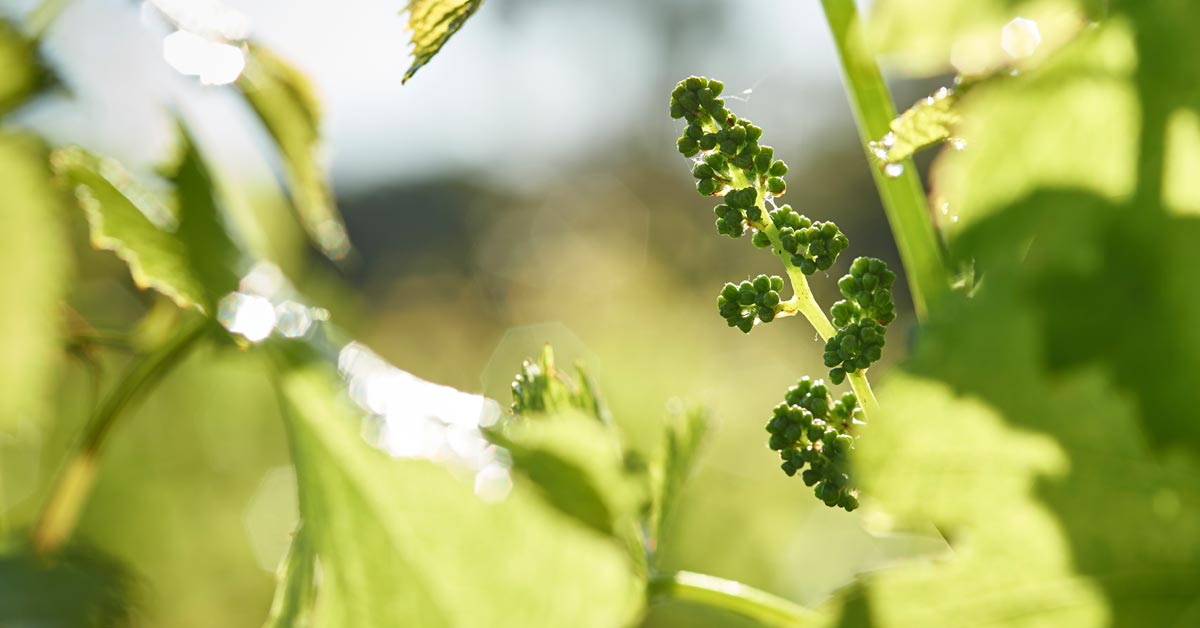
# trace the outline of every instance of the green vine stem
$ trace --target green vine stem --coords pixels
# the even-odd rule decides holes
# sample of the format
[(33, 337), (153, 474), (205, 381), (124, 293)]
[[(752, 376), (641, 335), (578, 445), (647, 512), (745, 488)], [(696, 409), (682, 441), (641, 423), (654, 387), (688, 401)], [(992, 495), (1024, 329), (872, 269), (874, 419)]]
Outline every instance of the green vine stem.
[(152, 353), (139, 357), (130, 367), (121, 381), (96, 409), (88, 421), (81, 442), (59, 475), (47, 499), (33, 532), (33, 547), (39, 555), (49, 555), (59, 548), (72, 533), (94, 483), (99, 452), (116, 421), (130, 405), (152, 388), (176, 366), (207, 330), (207, 319), (198, 319), (184, 326), (176, 336)]
[(765, 626), (780, 628), (800, 628), (817, 625), (820, 614), (784, 599), (735, 581), (727, 580), (708, 575), (684, 571), (652, 577), (647, 584), (647, 595), (651, 605), (670, 601), (688, 601), (731, 612), (753, 620)]
[[(813, 295), (806, 276), (792, 261), (782, 244), (778, 228), (772, 221), (763, 194), (759, 193), (756, 205), (763, 210), (761, 220), (754, 223), (755, 227), (767, 235), (771, 243), (771, 249), (784, 265), (793, 291), (793, 298), (781, 303), (782, 309), (778, 317), (800, 314), (806, 318), (823, 341), (827, 341), (838, 332)], [(864, 415), (868, 418), (879, 410), (878, 403), (864, 371), (847, 374), (847, 379), (861, 403)], [(753, 185), (741, 172), (735, 169), (732, 174), (732, 183), (735, 188), (749, 187)]]
[[(939, 241), (933, 225), (926, 195), (916, 167), (911, 160), (902, 161), (903, 171), (893, 178), (874, 166), (872, 173), (902, 260), (918, 319), (924, 319), (931, 305), (949, 288), (951, 280)], [(865, 44), (858, 12), (854, 0), (821, 0), (836, 45), (844, 82), (854, 114), (864, 152), (869, 142), (882, 137), (889, 131), (889, 124), (897, 115), (892, 98), (878, 66)]]

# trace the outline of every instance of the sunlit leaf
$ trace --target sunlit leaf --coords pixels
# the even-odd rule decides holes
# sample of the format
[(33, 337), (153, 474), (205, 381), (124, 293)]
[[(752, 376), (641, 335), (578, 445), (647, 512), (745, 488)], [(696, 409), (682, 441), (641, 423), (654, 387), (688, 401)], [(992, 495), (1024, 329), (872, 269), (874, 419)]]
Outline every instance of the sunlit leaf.
[(411, 0), (407, 7), (409, 14), (408, 27), (412, 34), (413, 62), (401, 82), (406, 82), (438, 52), (450, 37), (456, 33), (480, 6), (484, 0)]
[(393, 459), (370, 447), (359, 435), (359, 416), (347, 406), (339, 379), (316, 364), (286, 374), (283, 384), (294, 458), (298, 474), (302, 520), (319, 558), (321, 574), (314, 625), (377, 626), (493, 626), (538, 627), (625, 625), (638, 611), (641, 597), (627, 557), (615, 542), (573, 522), (542, 502), (520, 482), (501, 503), (487, 503), (474, 495), (470, 483), (456, 478), (449, 470), (427, 461)]
[(951, 138), (961, 118), (956, 108), (957, 92), (943, 88), (933, 95), (919, 101), (890, 123), (890, 133), (883, 138), (871, 143), (870, 148), (873, 155), (883, 163), (897, 163), (908, 159), (921, 150), (941, 143)]
[(14, 23), (5, 19), (0, 19), (0, 68), (4, 68), (0, 75), (0, 116), (20, 106), (41, 89), (52, 83), (52, 76), (38, 53), (37, 43), (25, 37)]
[(1138, 132), (1137, 97), (1133, 79), (1137, 62), (1130, 29), (1123, 23), (1112, 23), (1089, 31), (1040, 68), (1017, 77), (981, 84), (962, 96), (958, 109), (963, 119), (955, 134), (965, 141), (965, 150), (944, 152), (933, 168), (933, 191), (944, 208), (943, 227), (955, 233), (979, 219), (1041, 187), (1072, 187), (1115, 199), (1130, 195), (1135, 187)]
[(25, 551), (0, 557), (0, 626), (36, 628), (117, 628), (134, 625), (132, 610), (134, 583), (124, 566), (92, 550), (71, 548), (53, 557), (41, 557)]
[(214, 199), (209, 176), (192, 141), (184, 132), (179, 161), (172, 176), (178, 196), (175, 208), (141, 185), (116, 162), (100, 158), (79, 148), (60, 149), (51, 157), (55, 170), (72, 185), (89, 222), (92, 244), (97, 248), (113, 251), (128, 264), (135, 284), (142, 288), (152, 288), (169, 297), (181, 307), (196, 307), (212, 314), (219, 299), (237, 287), (237, 275), (234, 270), (239, 262), (237, 248), (226, 231), (224, 220)]
[(5, 270), (0, 275), (0, 293), (4, 306), (0, 310), (0, 337), (5, 338), (0, 348), (0, 381), (4, 382), (4, 394), (0, 394), (0, 432), (43, 416), (54, 361), (59, 349), (58, 318), (55, 314), (65, 293), (70, 261), (63, 218), (64, 199), (52, 184), (45, 147), (28, 135), (0, 134), (0, 262)]
[[(953, 258), (978, 269), (981, 282), (970, 296), (954, 295), (923, 326), (906, 367), (880, 390), (883, 413), (862, 436), (856, 461), (865, 498), (905, 521), (934, 521), (955, 550), (939, 561), (878, 572), (864, 579), (859, 599), (845, 608), (870, 611), (842, 625), (957, 627), (965, 622), (1002, 626), (1186, 626), (1200, 621), (1200, 391), (1192, 380), (1200, 368), (1200, 294), (1192, 287), (1200, 256), (1200, 221), (1164, 204), (1195, 197), (1194, 185), (1173, 161), (1196, 153), (1197, 134), (1186, 129), (1200, 104), (1193, 26), (1200, 15), (1195, 3), (1113, 3), (1108, 17), (1037, 66), (1010, 79), (980, 86), (961, 98), (963, 151), (946, 151), (934, 166), (934, 191), (943, 200)], [(1017, 2), (955, 2), (959, 15), (1017, 7)]]
[(299, 71), (264, 47), (255, 44), (249, 47), (245, 69), (236, 85), (276, 143), (284, 163), (292, 202), (305, 229), (324, 254), (333, 259), (341, 259), (348, 253), (350, 245), (342, 219), (337, 209), (321, 156), (320, 113), (319, 103), (307, 78)]
[(696, 457), (708, 431), (709, 419), (704, 409), (694, 408), (681, 412), (673, 412), (668, 415), (661, 448), (654, 466), (655, 487), (652, 499), (649, 528), (652, 535), (651, 543), (657, 548), (666, 534), (671, 515), (683, 486), (694, 466)]
[[(873, 3), (867, 24), (869, 40), (894, 63), (898, 63), (910, 72), (925, 75), (944, 72), (954, 67), (960, 72), (971, 75), (985, 74), (1011, 64), (1036, 65), (1081, 31), (1088, 21), (1100, 18), (1104, 12), (1104, 0), (880, 0)], [(1018, 51), (1005, 49), (1003, 28), (1018, 17), (1036, 23), (1039, 43), (1031, 55), (1011, 54)]]

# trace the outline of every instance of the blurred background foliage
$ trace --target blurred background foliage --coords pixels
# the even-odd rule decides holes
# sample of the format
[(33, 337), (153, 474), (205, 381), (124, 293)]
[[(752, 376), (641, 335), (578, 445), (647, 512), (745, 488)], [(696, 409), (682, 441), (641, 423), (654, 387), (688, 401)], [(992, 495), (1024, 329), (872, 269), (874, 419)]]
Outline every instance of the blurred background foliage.
[[(523, 359), (552, 341), (565, 362), (580, 356), (592, 366), (631, 447), (654, 450), (668, 404), (683, 401), (709, 406), (716, 422), (675, 521), (674, 542), (664, 548), (663, 566), (720, 574), (801, 602), (817, 603), (857, 572), (941, 547), (927, 537), (871, 533), (858, 514), (827, 511), (781, 473), (765, 446), (762, 428), (778, 395), (802, 373), (818, 371), (820, 345), (804, 322), (767, 326), (748, 337), (725, 327), (713, 309), (714, 294), (727, 278), (766, 271), (771, 261), (744, 246), (713, 237), (709, 207), (694, 195), (688, 171), (672, 149), (677, 131), (666, 114), (667, 92), (680, 76), (703, 72), (725, 79), (740, 111), (767, 129), (767, 140), (793, 165), (789, 201), (853, 234), (851, 253), (883, 257), (899, 267), (838, 80), (833, 50), (818, 7), (813, 3), (621, 2), (513, 0), (486, 3), (458, 37), (402, 89), (406, 36), (398, 2), (302, 3), (229, 2), (250, 18), (254, 36), (308, 75), (323, 109), (326, 157), (354, 252), (341, 263), (330, 262), (306, 244), (272, 178), (287, 174), (263, 148), (269, 140), (230, 94), (179, 75), (162, 60), (163, 26), (136, 3), (78, 0), (65, 10), (45, 36), (45, 53), (61, 76), (62, 87), (16, 113), (9, 122), (120, 159), (133, 173), (146, 173), (171, 151), (174, 111), (191, 124), (223, 190), (254, 210), (232, 213), (257, 250), (277, 261), (313, 304), (330, 308), (335, 323), (398, 366), (420, 377), (508, 402), (508, 385)], [(277, 566), (296, 520), (295, 486), (274, 393), (256, 358), (229, 351), (203, 350), (194, 355), (127, 418), (105, 452), (98, 484), (81, 522), (80, 537), (133, 566), (139, 583), (135, 619), (146, 626), (257, 626), (267, 614)], [(109, 386), (126, 360), (119, 352), (100, 351), (94, 363), (61, 356), (53, 425), (41, 434), (5, 435), (0, 447), (0, 514), (8, 530), (27, 528), (96, 396), (96, 377)], [(99, 329), (152, 328), (162, 297), (135, 289), (121, 260), (88, 246), (84, 221), (74, 216), (71, 306)], [(653, 610), (647, 626), (748, 625), (737, 617), (681, 603)], [(832, 301), (840, 265), (814, 284), (821, 301)], [(775, 15), (746, 37), (738, 17), (759, 11)], [(929, 92), (929, 82), (897, 85), (901, 102)], [(31, 4), (13, 0), (4, 9), (17, 16)], [(903, 349), (906, 320), (901, 320), (894, 344)], [(814, 554), (811, 537), (829, 539)]]

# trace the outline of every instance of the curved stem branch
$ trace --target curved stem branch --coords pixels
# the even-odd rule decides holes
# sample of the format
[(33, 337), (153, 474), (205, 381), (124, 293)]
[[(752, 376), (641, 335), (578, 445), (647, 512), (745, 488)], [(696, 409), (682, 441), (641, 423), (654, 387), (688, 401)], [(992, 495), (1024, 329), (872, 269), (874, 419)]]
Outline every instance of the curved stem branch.
[(782, 628), (800, 628), (819, 624), (820, 614), (792, 602), (738, 582), (686, 571), (656, 576), (650, 579), (647, 586), (647, 595), (651, 604), (674, 600), (688, 601), (735, 613), (767, 626)]
[[(929, 308), (952, 283), (933, 223), (924, 189), (916, 168), (911, 160), (905, 160), (902, 174), (891, 178), (877, 168), (872, 167), (872, 173), (901, 257), (917, 316), (923, 321)], [(877, 64), (865, 45), (855, 0), (821, 0), (836, 45), (845, 85), (854, 114), (864, 152), (868, 151), (868, 142), (882, 137), (889, 132), (891, 122), (897, 115), (890, 93)]]
[(83, 438), (57, 479), (45, 504), (33, 532), (33, 545), (36, 552), (43, 555), (54, 552), (71, 534), (94, 483), (98, 454), (113, 426), (126, 409), (155, 385), (178, 364), (206, 330), (207, 320), (199, 319), (184, 328), (172, 339), (153, 353), (140, 357), (134, 362), (118, 385), (97, 408), (88, 421)]

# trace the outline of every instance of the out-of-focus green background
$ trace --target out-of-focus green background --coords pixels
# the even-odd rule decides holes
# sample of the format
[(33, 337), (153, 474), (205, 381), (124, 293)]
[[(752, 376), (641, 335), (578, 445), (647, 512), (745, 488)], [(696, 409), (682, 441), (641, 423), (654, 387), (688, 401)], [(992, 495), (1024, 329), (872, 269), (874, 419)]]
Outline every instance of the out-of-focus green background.
[[(522, 359), (550, 341), (564, 358), (583, 357), (594, 369), (629, 442), (644, 451), (654, 447), (666, 406), (681, 402), (708, 405), (716, 423), (665, 550), (667, 565), (736, 579), (803, 603), (817, 603), (856, 573), (940, 547), (927, 537), (896, 535), (867, 508), (853, 515), (820, 506), (799, 481), (781, 474), (762, 427), (787, 386), (802, 374), (822, 372), (814, 332), (800, 319), (781, 321), (745, 335), (724, 325), (714, 307), (722, 282), (780, 270), (770, 255), (715, 234), (710, 202), (694, 194), (687, 164), (673, 149), (680, 128), (667, 117), (667, 95), (676, 80), (694, 72), (723, 79), (731, 107), (766, 129), (764, 138), (790, 166), (788, 201), (813, 218), (835, 220), (851, 240), (851, 253), (898, 262), (837, 77), (835, 56), (817, 3), (779, 0), (490, 0), (432, 63), (402, 87), (406, 39), (400, 1), (229, 2), (250, 18), (254, 34), (309, 73), (323, 100), (329, 164), (355, 252), (341, 267), (313, 255), (288, 217), (271, 178), (278, 166), (261, 157), (265, 139), (232, 94), (175, 74), (162, 60), (163, 24), (136, 3), (78, 0), (48, 33), (48, 51), (66, 86), (60, 94), (22, 112), (15, 122), (146, 169), (167, 154), (173, 109), (194, 123), (224, 182), (257, 210), (251, 245), (276, 260), (313, 303), (330, 309), (334, 323), (400, 367), (420, 377), (507, 401), (508, 386)], [(258, 626), (267, 613), (277, 565), (295, 520), (294, 484), (273, 393), (252, 358), (229, 351), (196, 354), (123, 424), (105, 453), (99, 484), (82, 520), (81, 536), (133, 565), (139, 577), (139, 617), (146, 626)], [(95, 395), (94, 378), (82, 362), (63, 357), (59, 420), (49, 435), (15, 435), (0, 443), (0, 516), (7, 527), (27, 527)], [(133, 288), (123, 264), (110, 254), (89, 250), (81, 215), (75, 222), (78, 283), (70, 303), (99, 328), (129, 329), (153, 307), (156, 298)], [(648, 626), (743, 625), (739, 620), (680, 605), (653, 610)], [(888, 361), (903, 355), (910, 307), (901, 293), (902, 318), (890, 333)], [(812, 282), (820, 302), (830, 304), (845, 262)], [(124, 359), (103, 354), (101, 385), (110, 385)], [(895, 85), (901, 101), (927, 94), (936, 83)], [(29, 2), (5, 2), (4, 9), (19, 15)]]

